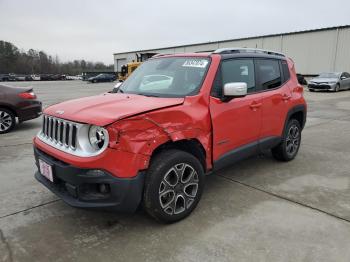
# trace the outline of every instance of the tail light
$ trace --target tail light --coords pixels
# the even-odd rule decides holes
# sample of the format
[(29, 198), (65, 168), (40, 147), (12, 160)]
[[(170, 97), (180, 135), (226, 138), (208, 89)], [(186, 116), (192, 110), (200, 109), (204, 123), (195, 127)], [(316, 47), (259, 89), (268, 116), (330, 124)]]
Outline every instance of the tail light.
[(37, 97), (34, 92), (22, 92), (24, 93), (19, 93), (18, 96), (24, 99), (36, 99)]

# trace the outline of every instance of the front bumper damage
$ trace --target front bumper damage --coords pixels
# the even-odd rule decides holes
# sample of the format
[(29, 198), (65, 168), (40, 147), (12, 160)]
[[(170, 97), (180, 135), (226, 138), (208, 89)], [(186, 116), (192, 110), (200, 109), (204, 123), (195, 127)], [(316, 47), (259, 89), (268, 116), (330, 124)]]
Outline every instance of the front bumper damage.
[(140, 172), (136, 177), (128, 178), (118, 178), (103, 170), (93, 169), (82, 169), (63, 162), (45, 153), (36, 147), (34, 147), (34, 152), (36, 164), (39, 171), (39, 158), (52, 167), (54, 182), (50, 181), (38, 172), (35, 173), (35, 178), (65, 202), (73, 207), (108, 210), (124, 212), (134, 212), (140, 204), (142, 197), (144, 181), (144, 173)]

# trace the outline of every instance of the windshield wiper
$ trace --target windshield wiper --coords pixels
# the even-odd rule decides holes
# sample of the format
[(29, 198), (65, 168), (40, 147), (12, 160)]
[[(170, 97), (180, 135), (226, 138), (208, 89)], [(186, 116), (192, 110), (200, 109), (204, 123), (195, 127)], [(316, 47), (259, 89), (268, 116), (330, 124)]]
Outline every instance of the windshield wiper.
[(158, 95), (150, 94), (137, 93), (137, 95), (145, 96), (150, 97), (160, 97)]

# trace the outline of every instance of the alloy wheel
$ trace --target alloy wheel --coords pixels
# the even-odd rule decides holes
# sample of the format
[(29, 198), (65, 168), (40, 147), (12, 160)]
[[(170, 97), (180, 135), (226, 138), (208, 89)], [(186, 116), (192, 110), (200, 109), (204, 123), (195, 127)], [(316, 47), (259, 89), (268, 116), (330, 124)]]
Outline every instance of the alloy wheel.
[(0, 111), (0, 131), (2, 132), (6, 131), (11, 128), (12, 124), (12, 119), (10, 115), (9, 113), (8, 115), (8, 113), (4, 111)]
[(159, 199), (161, 207), (166, 214), (172, 215), (176, 215), (181, 213), (190, 208), (194, 202), (197, 195), (199, 184), (199, 178), (197, 173), (191, 165), (183, 163), (175, 165), (167, 171), (162, 180), (159, 187)]
[(293, 156), (297, 151), (299, 147), (300, 141), (300, 131), (297, 125), (292, 125), (289, 130), (288, 133), (286, 140), (286, 152), (291, 156)]

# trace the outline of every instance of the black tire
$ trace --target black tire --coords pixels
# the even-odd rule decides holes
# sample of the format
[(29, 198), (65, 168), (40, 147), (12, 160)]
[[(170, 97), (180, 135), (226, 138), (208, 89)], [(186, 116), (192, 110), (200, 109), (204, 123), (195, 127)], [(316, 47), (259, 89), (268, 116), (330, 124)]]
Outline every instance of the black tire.
[(9, 132), (14, 128), (16, 124), (16, 120), (15, 116), (13, 112), (5, 108), (0, 108), (0, 134), (8, 133)]
[(295, 119), (291, 119), (288, 123), (284, 132), (281, 143), (275, 147), (271, 149), (272, 154), (274, 158), (280, 161), (288, 161), (293, 160), (296, 156), (299, 150), (301, 141), (301, 127), (299, 122)]
[(312, 89), (309, 89), (310, 92), (314, 92), (316, 90)]
[[(172, 223), (185, 218), (195, 209), (201, 197), (205, 181), (205, 176), (203, 167), (198, 159), (189, 153), (180, 150), (170, 149), (159, 153), (154, 157), (148, 170), (146, 176), (143, 199), (143, 206), (146, 212), (157, 220), (164, 223)], [(191, 198), (188, 196), (190, 191)], [(182, 181), (188, 181), (185, 183)]]
[(334, 91), (335, 92), (339, 92), (340, 88), (340, 84), (338, 83), (335, 88)]

